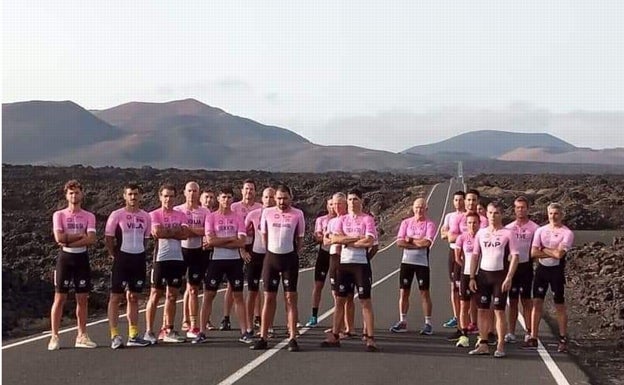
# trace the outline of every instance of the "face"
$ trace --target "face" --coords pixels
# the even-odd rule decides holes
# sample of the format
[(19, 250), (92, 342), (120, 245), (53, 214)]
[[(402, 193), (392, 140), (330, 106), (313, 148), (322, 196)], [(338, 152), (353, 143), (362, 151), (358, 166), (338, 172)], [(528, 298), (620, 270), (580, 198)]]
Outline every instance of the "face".
[(347, 199), (347, 204), (349, 212), (357, 213), (361, 212), (362, 208), (362, 200), (355, 194), (348, 194)]
[(244, 184), (241, 190), (241, 194), (243, 198), (243, 200), (254, 200), (255, 198), (256, 193), (255, 189), (255, 185), (251, 183), (244, 183)]
[(173, 190), (167, 189), (163, 189), (160, 194), (160, 201), (163, 208), (170, 210), (173, 208), (175, 199), (175, 191)]
[(486, 216), (486, 209), (483, 205), (479, 204), (477, 206), (477, 212), (479, 215)]
[(289, 193), (287, 192), (281, 191), (277, 191), (275, 195), (275, 199), (277, 203), (277, 207), (282, 211), (287, 210), (290, 206), (291, 201), (290, 203), (291, 198)]
[(514, 204), (514, 212), (517, 220), (518, 219), (523, 219), (527, 218), (528, 214), (528, 206), (526, 202), (520, 201), (515, 201)]
[(334, 212), (335, 214), (334, 207), (333, 199), (328, 199), (326, 203), (326, 208), (329, 214), (332, 215)]
[(75, 188), (71, 188), (67, 190), (66, 195), (66, 199), (69, 203), (74, 204), (80, 204), (82, 201), (83, 197), (83, 193), (81, 189)]
[(480, 222), (478, 218), (471, 216), (469, 217), (468, 217), (466, 222), (468, 230), (472, 234), (476, 233), (478, 231), (480, 224)]
[(190, 202), (198, 202), (199, 194), (199, 186), (195, 183), (187, 183), (186, 187), (185, 185), (184, 195), (187, 203)]
[(333, 208), (337, 216), (346, 214), (347, 210), (347, 203), (345, 199), (343, 198), (339, 198), (335, 199), (333, 204)]
[(201, 194), (200, 198), (200, 202), (203, 207), (211, 209), (215, 206), (216, 202), (216, 198), (214, 194), (215, 193), (209, 193), (205, 192)]
[(229, 209), (232, 203), (233, 199), (233, 195), (228, 193), (220, 193), (217, 198), (219, 204), (219, 208), (222, 209)]
[(489, 223), (494, 224), (498, 224), (502, 222), (502, 214), (498, 208), (492, 205), (488, 205), (487, 210), (487, 216)]
[(548, 209), (548, 218), (550, 223), (558, 225), (562, 223), (563, 215), (563, 214), (560, 209), (550, 208), (552, 209)]
[(262, 199), (262, 203), (264, 207), (272, 207), (276, 205), (275, 198), (275, 190), (271, 188), (268, 188), (263, 191)]
[(416, 199), (413, 204), (413, 207), (412, 207), (415, 217), (420, 218), (424, 217), (426, 212), (426, 204), (424, 200), (422, 199)]
[(139, 206), (141, 195), (138, 189), (125, 189), (123, 196), (125, 203), (127, 207), (136, 208)]
[(463, 210), (465, 207), (464, 197), (460, 195), (454, 195), (453, 199), (453, 203), (455, 210)]
[(465, 204), (466, 210), (474, 212), (476, 211), (478, 203), (478, 196), (474, 194), (468, 194), (466, 195)]

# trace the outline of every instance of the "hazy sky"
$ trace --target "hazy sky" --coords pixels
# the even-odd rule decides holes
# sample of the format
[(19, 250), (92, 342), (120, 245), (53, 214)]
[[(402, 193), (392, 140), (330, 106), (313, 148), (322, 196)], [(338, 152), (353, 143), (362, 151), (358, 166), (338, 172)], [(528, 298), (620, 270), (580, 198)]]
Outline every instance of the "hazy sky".
[(433, 0), (372, 2), (360, 1), (220, 1), (59, 1), (4, 0), (3, 5), (3, 102), (34, 100), (71, 100), (88, 109), (108, 108), (130, 101), (169, 101), (191, 97), (234, 114), (292, 130), (319, 144), (352, 144), (393, 151), (441, 140), (466, 131), (484, 128), (531, 132), (549, 132), (575, 145), (598, 148), (624, 146), (624, 40), (624, 1), (498, 0)]

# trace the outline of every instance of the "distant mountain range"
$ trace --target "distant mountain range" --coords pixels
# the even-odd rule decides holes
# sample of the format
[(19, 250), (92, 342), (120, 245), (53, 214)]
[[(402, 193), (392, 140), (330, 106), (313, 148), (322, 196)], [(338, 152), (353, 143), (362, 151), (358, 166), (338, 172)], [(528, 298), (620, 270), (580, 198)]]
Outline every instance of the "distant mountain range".
[(410, 148), (398, 154), (352, 146), (323, 146), (315, 144), (287, 129), (264, 125), (252, 120), (232, 115), (193, 99), (163, 103), (132, 102), (105, 110), (89, 111), (70, 101), (59, 102), (37, 101), (3, 104), (2, 133), (3, 163), (18, 164), (117, 166), (121, 167), (194, 168), (221, 170), (257, 170), (299, 172), (320, 172), (336, 170), (408, 170), (425, 173), (454, 173), (458, 159), (464, 161), (464, 172), (558, 172), (562, 173), (585, 172), (624, 172), (624, 149), (598, 150), (579, 148), (547, 134), (526, 134), (495, 131), (478, 131), (465, 133), (438, 143)]

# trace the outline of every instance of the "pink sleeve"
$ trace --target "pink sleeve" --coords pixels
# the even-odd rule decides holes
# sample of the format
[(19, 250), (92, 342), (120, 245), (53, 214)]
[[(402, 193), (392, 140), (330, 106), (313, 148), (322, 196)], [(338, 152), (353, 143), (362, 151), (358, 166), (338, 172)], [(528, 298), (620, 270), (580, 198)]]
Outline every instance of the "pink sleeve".
[(460, 228), (460, 224), (462, 215), (460, 214), (454, 216), (452, 221), (450, 221), (449, 233), (456, 234), (458, 235), (461, 234)]
[(62, 213), (63, 212), (58, 211), (53, 214), (53, 231), (59, 231), (63, 232)]
[(204, 231), (206, 236), (211, 235), (215, 233), (213, 228), (214, 216), (213, 214), (209, 214), (211, 215), (207, 215), (204, 224)]
[(514, 236), (509, 230), (508, 240), (509, 238), (509, 244), (510, 254), (520, 255), (519, 254), (519, 247), (518, 242), (516, 236)]
[(425, 238), (426, 239), (432, 242), (434, 240), (437, 228), (436, 227), (435, 223), (431, 221), (428, 221), (427, 223), (427, 227), (426, 231)]
[(236, 215), (236, 221), (238, 229), (237, 234), (246, 236), (247, 235), (245, 223), (244, 222), (242, 216), (238, 215)]
[(344, 235), (343, 226), (344, 218), (347, 216), (343, 215), (337, 219), (332, 230), (333, 230), (333, 234), (340, 235)]
[(253, 223), (252, 219), (252, 215), (256, 215), (251, 213), (255, 213), (255, 210), (250, 212), (245, 216), (244, 225), (246, 229), (251, 223)]
[(571, 230), (567, 230), (563, 237), (563, 239), (561, 243), (560, 248), (566, 251), (567, 251), (571, 248), (572, 248), (574, 241), (574, 235), (572, 231)]
[(457, 249), (462, 249), (464, 241), (464, 234), (460, 234), (456, 239), (455, 244)]
[(377, 231), (374, 219), (370, 216), (369, 215), (367, 222), (366, 232), (366, 236), (370, 235), (373, 239), (377, 239), (378, 237)]
[(148, 229), (151, 229), (151, 223), (152, 223), (150, 215), (149, 214), (145, 216), (146, 218), (146, 228), (144, 237), (146, 238), (146, 239), (151, 237), (151, 231)]
[(298, 220), (298, 226), (297, 224), (298, 230), (298, 237), (304, 237), (305, 231), (305, 222), (304, 215), (302, 211), (299, 211)]
[(409, 219), (406, 219), (401, 222), (397, 235), (397, 240), (401, 239), (405, 239), (407, 234), (408, 220)]
[(96, 232), (96, 219), (94, 214), (90, 213), (90, 215), (88, 215), (87, 223), (87, 227), (86, 232)]
[(152, 229), (154, 229), (158, 226), (162, 226), (162, 224), (160, 220), (159, 212), (157, 211), (153, 211), (155, 212), (150, 212), (150, 216), (152, 224)]
[(180, 222), (180, 226), (183, 227), (189, 227), (189, 224), (188, 224), (186, 215), (182, 212), (178, 211), (176, 211), (178, 219)]
[(315, 233), (322, 232), (322, 224), (321, 217), (317, 218), (316, 217), (314, 231)]
[(266, 216), (267, 210), (263, 210), (263, 211), (260, 218), (260, 231), (262, 234), (266, 234), (267, 233)]
[(443, 223), (443, 226), (448, 227), (449, 227), (450, 223), (450, 219), (451, 215), (450, 213), (446, 215), (445, 215)]
[(538, 228), (535, 232), (533, 237), (532, 246), (532, 247), (539, 248), (541, 249), (542, 247), (541, 238), (542, 228)]
[(116, 229), (119, 222), (118, 220), (118, 216), (116, 211), (113, 211), (110, 215), (106, 223), (105, 230), (105, 236), (109, 236), (110, 237), (115, 236)]
[(477, 232), (477, 235), (476, 233), (474, 243), (473, 250), (473, 255), (479, 255), (480, 253), (480, 232)]

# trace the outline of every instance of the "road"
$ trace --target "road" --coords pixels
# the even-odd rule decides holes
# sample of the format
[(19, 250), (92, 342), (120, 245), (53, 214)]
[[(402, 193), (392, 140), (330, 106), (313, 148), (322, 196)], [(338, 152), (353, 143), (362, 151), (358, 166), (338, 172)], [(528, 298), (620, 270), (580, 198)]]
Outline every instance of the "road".
[[(450, 314), (446, 260), (448, 246), (437, 237), (431, 252), (432, 268), (431, 272), (434, 336), (420, 336), (418, 332), (423, 320), (417, 290), (413, 290), (408, 318), (411, 330), (404, 334), (393, 334), (387, 330), (398, 318), (398, 270), (401, 252), (392, 244), (387, 245), (373, 260), (374, 287), (372, 296), (375, 312), (375, 333), (380, 352), (365, 353), (363, 343), (357, 338), (344, 341), (340, 349), (322, 349), (319, 345), (324, 338), (323, 331), (331, 322), (331, 297), (327, 287), (323, 293), (321, 308), (321, 326), (313, 329), (302, 328), (300, 339), (301, 352), (291, 353), (284, 349), (285, 341), (276, 337), (269, 342), (272, 349), (262, 352), (249, 350), (249, 346), (237, 341), (237, 332), (211, 332), (207, 344), (161, 344), (146, 348), (130, 348), (114, 351), (109, 348), (108, 323), (101, 321), (89, 326), (89, 334), (101, 347), (90, 350), (73, 349), (74, 330), (61, 334), (61, 350), (53, 352), (46, 351), (48, 339), (41, 336), (5, 342), (2, 352), (2, 376), (4, 384), (124, 384), (128, 383), (169, 384), (266, 384), (321, 384), (337, 382), (360, 384), (511, 384), (589, 384), (588, 378), (567, 355), (556, 352), (556, 342), (545, 324), (541, 329), (543, 334), (539, 351), (524, 351), (515, 345), (508, 345), (508, 357), (496, 360), (491, 356), (470, 357), (465, 349), (457, 348), (445, 339), (453, 331), (440, 327)], [(445, 212), (452, 210), (451, 193), (463, 188), (456, 180), (432, 186), (429, 201), (429, 217), (439, 224)], [(299, 275), (299, 310), (302, 323), (309, 317), (314, 271), (305, 268)], [(276, 324), (285, 324), (283, 306), (278, 306)], [(222, 297), (221, 292), (215, 301), (215, 310), (220, 313)], [(356, 305), (356, 324), (361, 326), (360, 307)], [(126, 322), (122, 319), (119, 330), (127, 330)]]

